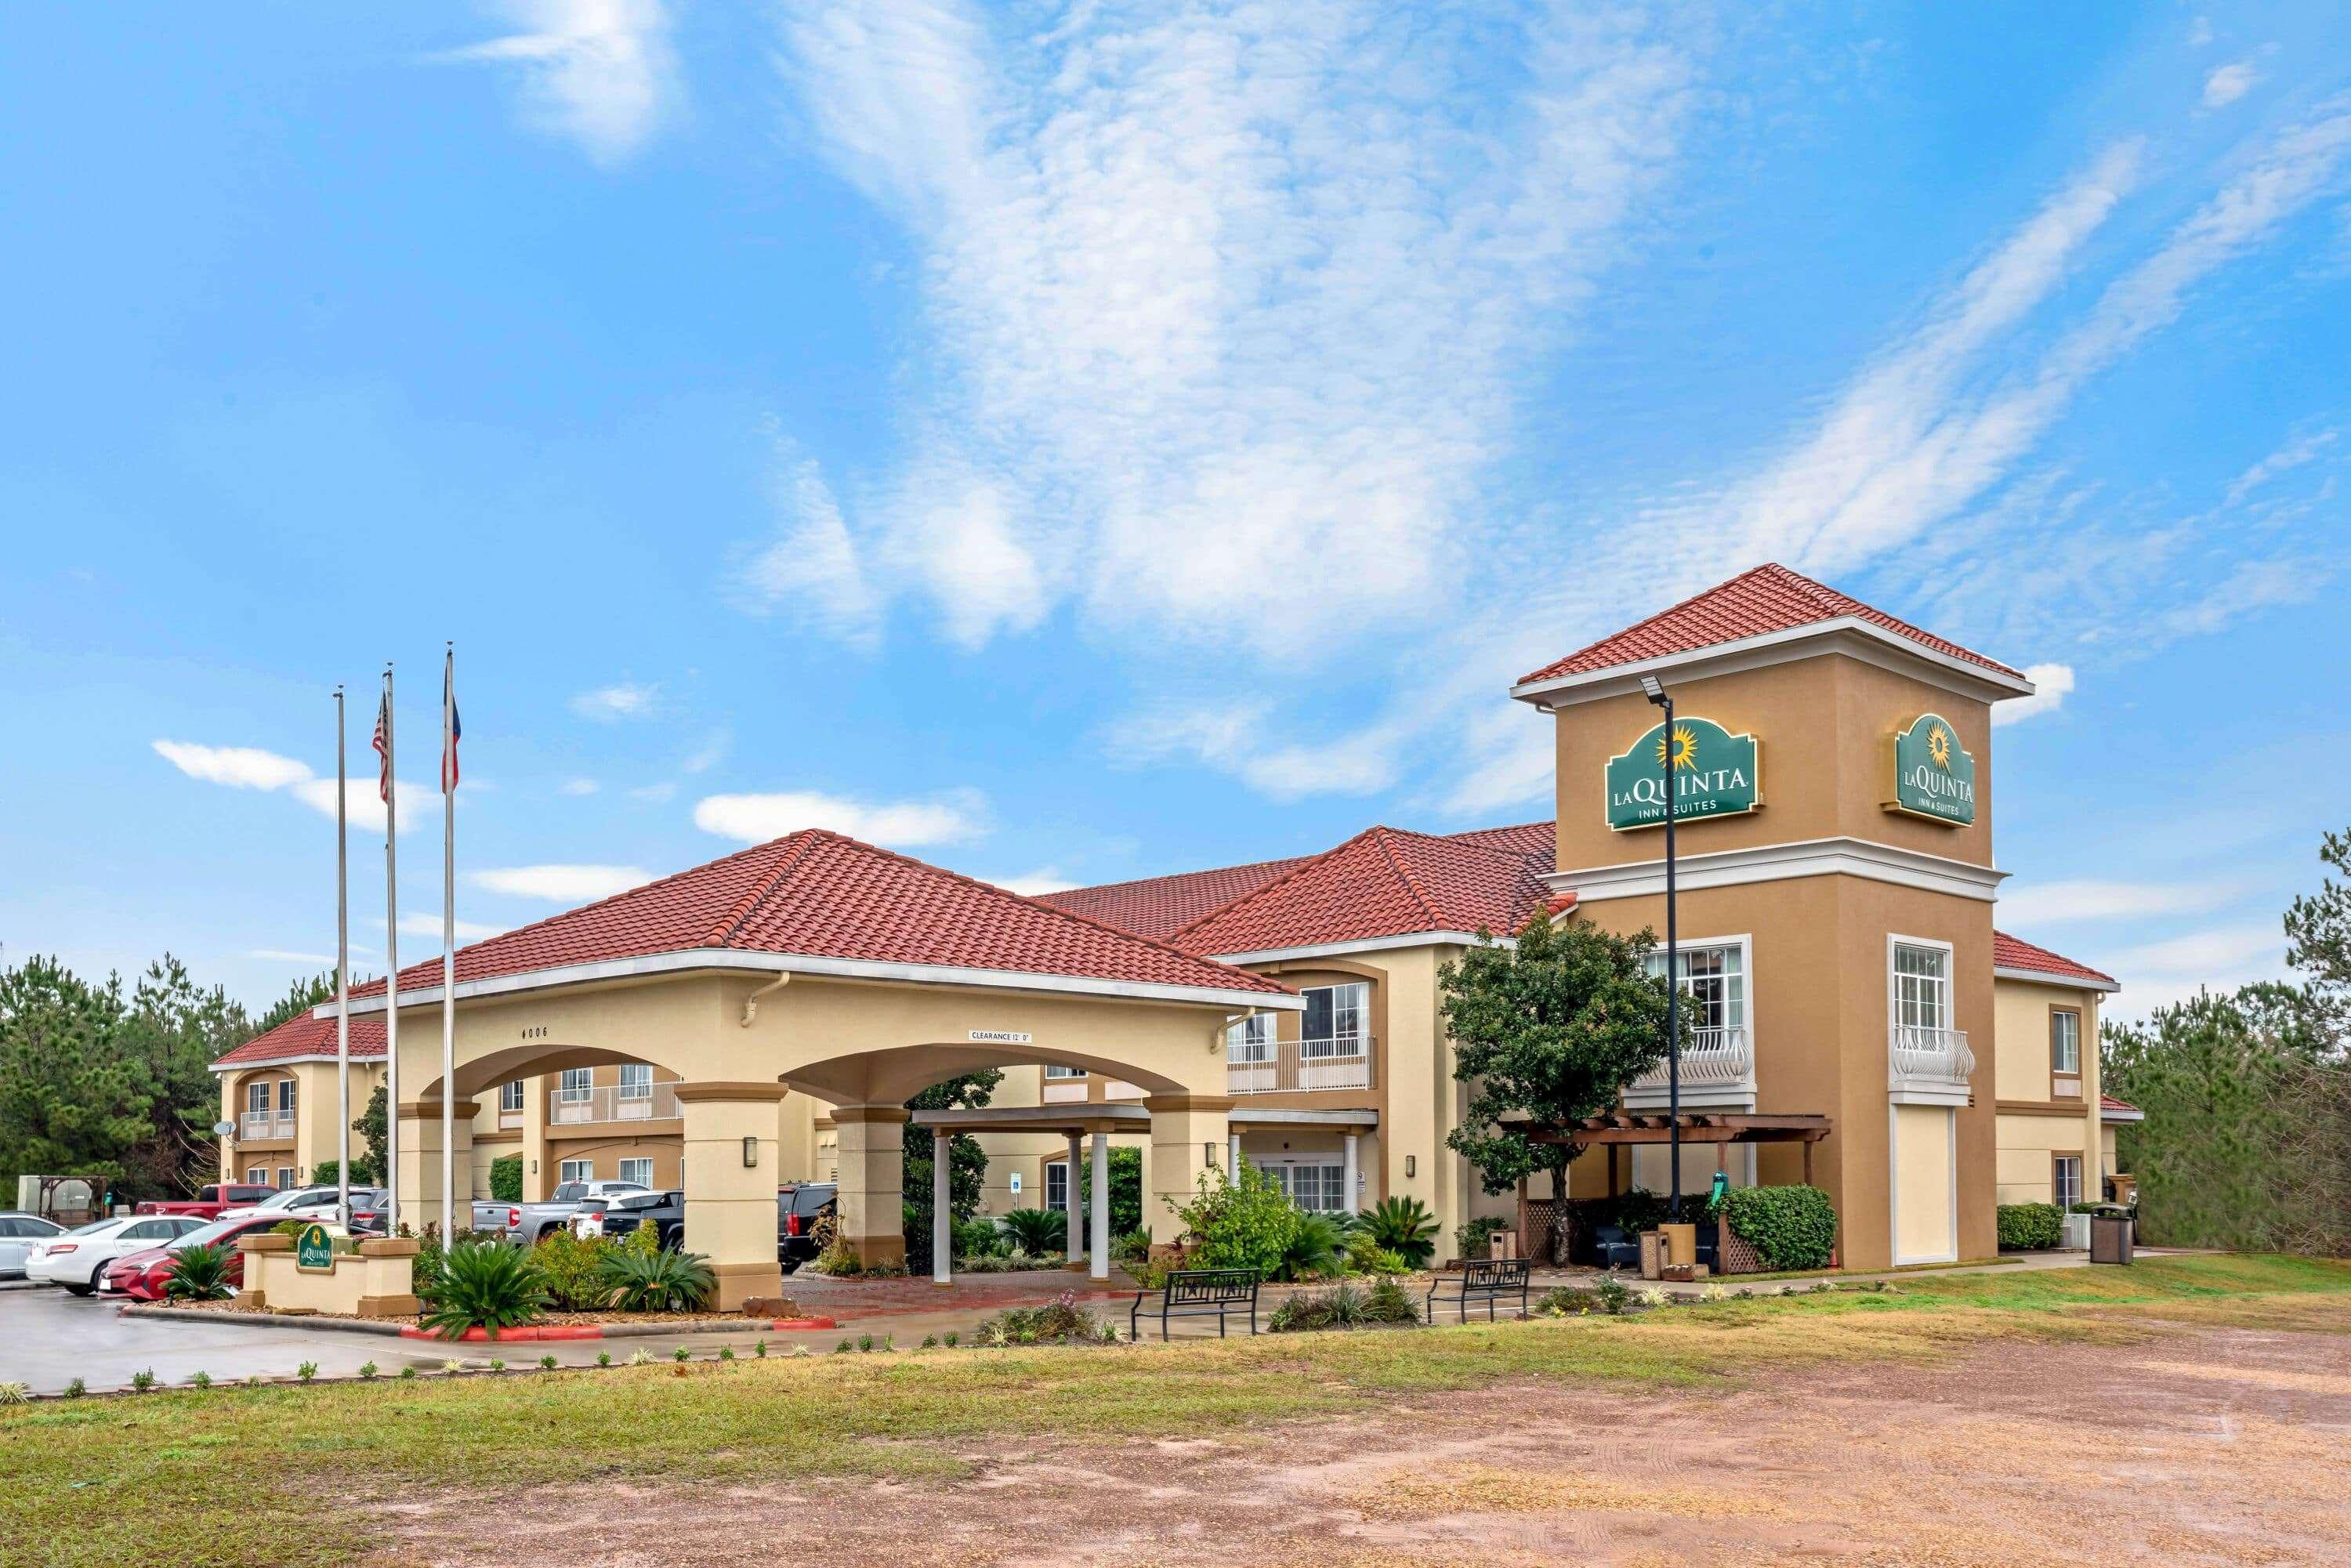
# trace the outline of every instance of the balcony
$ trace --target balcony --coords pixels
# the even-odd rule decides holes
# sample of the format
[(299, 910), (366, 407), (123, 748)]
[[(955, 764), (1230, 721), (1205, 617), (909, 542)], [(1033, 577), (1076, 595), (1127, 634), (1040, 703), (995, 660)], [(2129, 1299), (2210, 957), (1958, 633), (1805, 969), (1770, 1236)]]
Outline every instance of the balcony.
[(1889, 1039), (1889, 1098), (1896, 1103), (1964, 1106), (1970, 1093), (1970, 1080), (1977, 1065), (1965, 1031), (1920, 1026), (1893, 1025)]
[(659, 1083), (636, 1087), (604, 1085), (587, 1089), (550, 1090), (549, 1125), (559, 1126), (676, 1119), (682, 1114), (674, 1084)]
[(1239, 1049), (1253, 1053), (1247, 1057), (1236, 1055), (1228, 1061), (1228, 1092), (1236, 1095), (1333, 1090), (1367, 1090), (1373, 1088), (1375, 1040), (1368, 1035), (1303, 1040), (1261, 1041)]
[[(1754, 1109), (1756, 1088), (1753, 1051), (1744, 1027), (1719, 1027), (1696, 1030), (1679, 1059), (1679, 1099), (1682, 1109)], [(1626, 1086), (1623, 1097), (1626, 1110), (1647, 1112), (1667, 1110), (1671, 1098), (1668, 1063), (1662, 1061)]]
[(246, 1112), (240, 1119), (239, 1142), (249, 1143), (294, 1139), (296, 1135), (297, 1114), (290, 1110), (282, 1112)]

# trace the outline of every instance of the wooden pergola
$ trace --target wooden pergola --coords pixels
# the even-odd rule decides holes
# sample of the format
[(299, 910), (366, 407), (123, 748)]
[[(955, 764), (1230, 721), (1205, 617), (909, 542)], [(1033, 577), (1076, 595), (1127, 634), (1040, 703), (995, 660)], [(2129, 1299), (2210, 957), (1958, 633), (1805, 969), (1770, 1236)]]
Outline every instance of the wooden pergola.
[(1796, 1143), (1802, 1145), (1803, 1182), (1812, 1186), (1813, 1147), (1833, 1131), (1830, 1117), (1813, 1113), (1685, 1113), (1677, 1119), (1667, 1114), (1620, 1112), (1562, 1124), (1515, 1123), (1504, 1124), (1536, 1143), (1583, 1147), (1603, 1146), (1608, 1149), (1609, 1194), (1619, 1192), (1619, 1149), (1624, 1146), (1670, 1143), (1677, 1120), (1681, 1143), (1716, 1145), (1718, 1169), (1727, 1170), (1727, 1148), (1735, 1144)]

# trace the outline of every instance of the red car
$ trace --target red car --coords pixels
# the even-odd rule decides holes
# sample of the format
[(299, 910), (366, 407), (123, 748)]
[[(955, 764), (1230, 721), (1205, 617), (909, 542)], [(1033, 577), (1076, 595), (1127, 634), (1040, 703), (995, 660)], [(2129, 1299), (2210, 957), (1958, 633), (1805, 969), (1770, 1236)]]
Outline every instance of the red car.
[(137, 1204), (133, 1212), (142, 1215), (174, 1215), (214, 1219), (225, 1209), (256, 1204), (273, 1196), (277, 1189), (267, 1186), (225, 1183), (209, 1184), (199, 1188), (195, 1198), (184, 1200), (150, 1200)]
[(235, 1244), (242, 1236), (272, 1228), (284, 1217), (273, 1214), (216, 1222), (188, 1232), (170, 1243), (129, 1254), (106, 1266), (99, 1276), (99, 1291), (106, 1294), (122, 1294), (141, 1302), (162, 1300), (179, 1252), (192, 1246), (225, 1247), (228, 1251), (225, 1278), (231, 1285), (242, 1288), (243, 1252)]

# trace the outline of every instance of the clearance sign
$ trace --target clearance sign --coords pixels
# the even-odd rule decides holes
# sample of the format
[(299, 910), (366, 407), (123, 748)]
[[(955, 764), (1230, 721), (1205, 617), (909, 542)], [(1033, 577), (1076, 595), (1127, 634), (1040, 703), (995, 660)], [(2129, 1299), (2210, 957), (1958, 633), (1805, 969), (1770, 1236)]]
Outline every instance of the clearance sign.
[(1673, 781), (1673, 812), (1677, 821), (1744, 814), (1761, 808), (1760, 744), (1751, 734), (1733, 735), (1711, 720), (1677, 716), (1669, 736), (1663, 723), (1649, 729), (1624, 753), (1608, 758), (1604, 771), (1607, 826), (1619, 831), (1662, 825), (1667, 818), (1667, 778), (1669, 764)]
[(1974, 821), (1976, 807), (1976, 768), (1971, 755), (1960, 748), (1950, 723), (1938, 715), (1928, 712), (1896, 732), (1890, 741), (1891, 782), (1886, 809), (1951, 825), (1969, 825)]

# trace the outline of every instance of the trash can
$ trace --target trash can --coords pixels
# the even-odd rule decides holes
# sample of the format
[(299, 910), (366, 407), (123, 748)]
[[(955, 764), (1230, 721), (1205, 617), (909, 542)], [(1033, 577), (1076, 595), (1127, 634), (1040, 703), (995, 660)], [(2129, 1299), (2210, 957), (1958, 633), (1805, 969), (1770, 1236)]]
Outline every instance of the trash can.
[(1661, 1279), (1663, 1266), (1666, 1260), (1666, 1248), (1659, 1231), (1652, 1229), (1639, 1233), (1638, 1239), (1641, 1274), (1645, 1280), (1655, 1281)]
[(1697, 1226), (1693, 1223), (1667, 1223), (1660, 1226), (1659, 1229), (1667, 1255), (1664, 1261), (1677, 1265), (1693, 1265), (1698, 1261), (1697, 1246)]
[(2134, 1241), (2132, 1219), (2126, 1216), (2093, 1215), (2091, 1218), (2090, 1260), (2095, 1264), (2130, 1265), (2133, 1260)]

